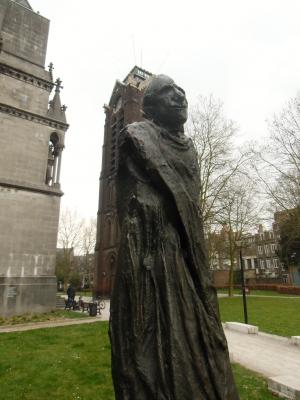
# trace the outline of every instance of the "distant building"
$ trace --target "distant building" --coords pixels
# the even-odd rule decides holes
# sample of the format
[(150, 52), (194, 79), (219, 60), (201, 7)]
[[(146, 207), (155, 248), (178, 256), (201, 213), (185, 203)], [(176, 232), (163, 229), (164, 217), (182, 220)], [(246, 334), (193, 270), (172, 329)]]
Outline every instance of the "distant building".
[(282, 275), (283, 266), (278, 255), (279, 247), (280, 233), (276, 224), (273, 224), (272, 229), (268, 230), (263, 229), (262, 225), (259, 225), (258, 233), (255, 236), (255, 243), (257, 251), (257, 255), (256, 276), (259, 278), (280, 278)]
[[(258, 265), (257, 254), (256, 238), (255, 235), (249, 234), (245, 235), (242, 241), (242, 257), (244, 265), (245, 275), (245, 279), (255, 278), (256, 276), (256, 270)], [(236, 256), (237, 260), (237, 265), (239, 270), (241, 269), (240, 260), (240, 254), (238, 249)]]
[[(229, 240), (227, 227), (223, 226), (219, 232), (215, 232), (211, 233), (207, 239), (208, 249), (210, 264), (210, 268), (213, 270), (229, 270), (230, 268), (229, 244)], [(237, 262), (235, 257), (234, 264), (234, 269), (238, 268), (237, 267)]]
[[(242, 247), (241, 251), (245, 274), (245, 279), (259, 282), (272, 282), (274, 281), (285, 282), (289, 281), (287, 271), (284, 266), (279, 257), (280, 247), (280, 232), (278, 223), (274, 222), (271, 229), (265, 230), (260, 224), (257, 233), (244, 235), (242, 242)], [(219, 233), (214, 234), (213, 241), (214, 252), (212, 252), (211, 263), (211, 270), (216, 271), (229, 270), (230, 266), (230, 261), (228, 253), (228, 236), (224, 226)], [(234, 270), (241, 270), (240, 261), (240, 253), (238, 249), (235, 255)], [(223, 273), (218, 275), (220, 275), (223, 283), (228, 275)]]
[[(0, 170), (0, 315), (11, 315), (29, 312), (43, 312), (55, 308), (56, 287), (55, 266), (55, 257), (61, 192), (60, 183), (61, 160), (65, 133), (68, 127), (65, 115), (66, 107), (61, 105), (60, 98), (61, 81), (57, 80), (54, 85), (52, 74), (52, 64), (46, 71), (45, 64), (49, 25), (49, 20), (34, 12), (27, 0), (0, 0), (0, 143), (1, 147)], [(55, 85), (55, 93), (49, 105), (49, 96)]]
[(119, 240), (118, 223), (116, 212), (115, 183), (115, 178), (117, 170), (118, 155), (117, 146), (117, 139), (120, 132), (126, 125), (143, 119), (141, 108), (143, 91), (148, 79), (152, 76), (150, 73), (138, 67), (134, 67), (126, 77), (123, 82), (117, 81), (115, 85), (108, 105), (104, 106), (106, 117), (104, 131), (104, 141), (102, 155), (102, 167), (100, 179), (99, 205), (97, 219), (97, 234), (95, 255), (96, 261), (96, 267), (94, 281), (94, 289), (97, 294), (108, 297), (110, 296), (114, 280)]

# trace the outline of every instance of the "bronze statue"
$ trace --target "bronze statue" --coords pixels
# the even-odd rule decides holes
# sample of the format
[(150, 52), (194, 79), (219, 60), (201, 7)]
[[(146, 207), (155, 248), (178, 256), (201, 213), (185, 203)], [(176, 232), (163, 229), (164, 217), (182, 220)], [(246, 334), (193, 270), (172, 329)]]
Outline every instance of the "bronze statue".
[(211, 284), (205, 247), (201, 215), (198, 205), (199, 177), (195, 150), (190, 140), (184, 135), (183, 126), (187, 118), (187, 103), (184, 91), (176, 85), (172, 79), (162, 74), (152, 79), (145, 92), (143, 106), (145, 120), (128, 126), (121, 132), (119, 140), (119, 163), (117, 179), (117, 207), (121, 231), (121, 242), (119, 251), (117, 272), (111, 302), (110, 335), (112, 347), (112, 370), (116, 400), (239, 400), (233, 379), (226, 341), (219, 318), (216, 294)]

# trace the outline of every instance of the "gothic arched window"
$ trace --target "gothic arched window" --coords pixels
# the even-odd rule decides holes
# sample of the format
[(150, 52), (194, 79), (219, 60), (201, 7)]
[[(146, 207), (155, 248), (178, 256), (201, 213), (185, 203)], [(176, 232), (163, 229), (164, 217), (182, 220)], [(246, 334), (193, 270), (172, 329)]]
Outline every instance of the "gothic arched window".
[(58, 151), (59, 145), (59, 139), (58, 135), (55, 132), (50, 135), (48, 149), (48, 156), (46, 174), (45, 183), (50, 186), (53, 186), (54, 183), (56, 183), (57, 167), (57, 158), (59, 154), (59, 149)]

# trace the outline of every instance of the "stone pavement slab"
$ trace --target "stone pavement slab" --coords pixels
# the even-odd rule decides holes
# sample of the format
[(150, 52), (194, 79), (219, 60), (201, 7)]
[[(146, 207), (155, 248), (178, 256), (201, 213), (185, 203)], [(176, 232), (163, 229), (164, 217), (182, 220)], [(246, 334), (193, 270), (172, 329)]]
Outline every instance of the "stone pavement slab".
[(300, 346), (300, 336), (292, 336), (291, 338), (292, 344)]
[(292, 345), (290, 339), (273, 335), (266, 334), (261, 332), (256, 335), (248, 335), (235, 331), (229, 330), (225, 328), (224, 331), (228, 342), (229, 350), (233, 357), (233, 361), (237, 362), (252, 370), (256, 371), (268, 377), (283, 375), (295, 375), (300, 380), (300, 347)]
[(246, 324), (237, 322), (226, 322), (225, 325), (226, 328), (232, 330), (237, 331), (242, 333), (251, 334), (257, 334), (258, 332), (258, 327), (253, 325)]
[(277, 388), (277, 392), (286, 398), (298, 400), (300, 397), (294, 397), (290, 394), (297, 391), (300, 384), (300, 347), (292, 344), (291, 339), (263, 333), (259, 333), (255, 335), (251, 335), (227, 329), (225, 327), (224, 331), (227, 339), (231, 360), (240, 364), (249, 369), (257, 372), (270, 379), (269, 381), (272, 389)]

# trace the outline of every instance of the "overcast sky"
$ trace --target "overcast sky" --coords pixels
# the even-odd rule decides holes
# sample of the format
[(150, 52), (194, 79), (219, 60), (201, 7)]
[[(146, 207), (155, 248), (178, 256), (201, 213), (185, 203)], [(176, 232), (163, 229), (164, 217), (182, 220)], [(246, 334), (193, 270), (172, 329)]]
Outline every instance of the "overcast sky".
[(101, 164), (104, 119), (103, 104), (108, 102), (116, 79), (123, 80), (132, 67), (136, 64), (153, 73), (163, 73), (172, 77), (186, 92), (189, 103), (193, 104), (199, 94), (212, 94), (223, 101), (227, 117), (236, 121), (245, 140), (255, 140), (267, 135), (267, 119), (280, 110), (289, 98), (295, 96), (300, 88), (300, 0), (187, 0), (183, 1), (157, 0), (148, 1), (122, 0), (29, 0), (32, 8), (51, 21), (46, 65), (53, 61), (55, 80), (58, 76), (63, 80), (62, 101), (68, 106), (67, 117), (70, 127), (67, 133), (65, 149), (63, 155), (61, 183), (65, 194), (62, 200), (62, 206), (77, 210), (82, 217), (96, 217), (98, 203), (99, 179)]

